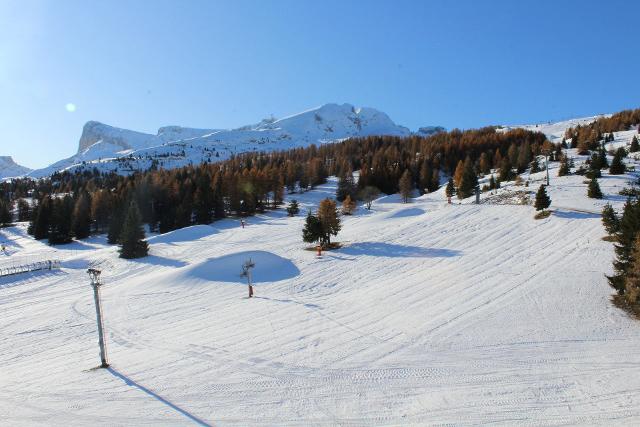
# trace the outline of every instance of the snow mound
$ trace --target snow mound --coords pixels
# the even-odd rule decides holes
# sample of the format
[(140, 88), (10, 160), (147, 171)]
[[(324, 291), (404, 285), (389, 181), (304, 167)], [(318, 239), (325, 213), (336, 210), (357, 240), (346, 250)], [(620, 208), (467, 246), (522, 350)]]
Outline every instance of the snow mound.
[(252, 280), (254, 284), (283, 281), (297, 276), (301, 273), (292, 261), (267, 251), (243, 251), (209, 259), (194, 266), (186, 267), (184, 271), (177, 274), (176, 279), (198, 279), (202, 281), (213, 282), (246, 283), (246, 279), (240, 276), (243, 263), (249, 259), (256, 264), (252, 271)]

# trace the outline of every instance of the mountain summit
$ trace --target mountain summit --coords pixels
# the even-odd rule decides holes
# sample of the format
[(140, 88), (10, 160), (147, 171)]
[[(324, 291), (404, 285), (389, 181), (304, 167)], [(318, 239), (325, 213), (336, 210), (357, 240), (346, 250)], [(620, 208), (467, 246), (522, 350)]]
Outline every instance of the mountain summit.
[(0, 156), (0, 179), (12, 177), (16, 177), (24, 175), (30, 172), (32, 170), (16, 163), (11, 156)]
[(78, 151), (74, 156), (57, 162), (45, 168), (31, 172), (30, 176), (43, 177), (58, 171), (88, 168), (125, 173), (147, 169), (153, 165), (168, 168), (172, 168), (209, 161), (219, 161), (244, 152), (282, 150), (338, 141), (346, 138), (379, 135), (406, 136), (413, 134), (408, 128), (398, 125), (386, 114), (373, 108), (358, 107), (346, 104), (328, 104), (280, 119), (265, 119), (256, 124), (233, 129), (198, 129), (175, 126), (160, 127), (156, 135), (110, 126), (96, 121), (90, 121), (85, 124), (78, 145)]

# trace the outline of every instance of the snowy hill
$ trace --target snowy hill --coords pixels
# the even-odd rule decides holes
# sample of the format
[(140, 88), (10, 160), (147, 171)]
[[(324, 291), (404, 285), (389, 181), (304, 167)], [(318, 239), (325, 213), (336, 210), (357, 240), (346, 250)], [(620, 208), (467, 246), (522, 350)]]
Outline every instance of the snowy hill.
[(566, 130), (573, 127), (587, 125), (602, 117), (609, 117), (611, 114), (603, 114), (589, 117), (571, 119), (558, 122), (552, 122), (527, 125), (517, 125), (503, 126), (501, 130), (506, 131), (516, 128), (520, 128), (531, 131), (544, 133), (550, 141), (554, 143), (558, 143), (561, 142)]
[(11, 156), (0, 156), (0, 179), (6, 178), (23, 176), (31, 171), (29, 168), (19, 165), (15, 162)]
[[(371, 108), (357, 108), (349, 104), (327, 104), (317, 108), (277, 120), (264, 120), (260, 123), (231, 130), (182, 128), (178, 126), (160, 127), (157, 136), (114, 127), (93, 121), (85, 125), (80, 139), (78, 152), (74, 156), (57, 162), (45, 168), (34, 171), (28, 175), (36, 178), (50, 175), (55, 172), (80, 168), (97, 168), (104, 171), (117, 171), (122, 173), (148, 169), (155, 161), (159, 167), (171, 168), (211, 161), (224, 160), (235, 154), (251, 151), (285, 150), (292, 148), (337, 141), (351, 137), (375, 135), (409, 136), (411, 132), (407, 128), (397, 125), (384, 113)], [(434, 133), (443, 129), (438, 127), (422, 128), (424, 132)]]
[[(54, 248), (27, 237), (24, 224), (0, 232), (11, 259), (61, 258), (62, 270), (0, 279), (0, 328), (3, 344), (0, 348), (0, 418), (8, 425), (56, 424), (61, 425), (490, 425), (638, 425), (640, 421), (640, 323), (609, 303), (612, 290), (605, 281), (614, 255), (612, 243), (605, 241), (599, 211), (609, 201), (619, 211), (626, 198), (617, 194), (636, 174), (610, 176), (605, 170), (600, 181), (605, 200), (588, 199), (583, 176), (557, 177), (557, 163), (551, 163), (551, 217), (535, 221), (531, 205), (508, 204), (514, 194), (535, 192), (546, 173), (524, 174), (528, 187), (505, 182), (500, 190), (482, 194), (482, 203), (446, 204), (443, 189), (402, 204), (397, 194), (379, 198), (370, 211), (359, 208), (355, 216), (343, 217), (343, 229), (337, 238), (344, 246), (319, 258), (300, 241), (304, 215), (290, 218), (281, 210), (250, 218), (244, 229), (235, 218), (149, 237), (151, 256), (135, 261), (122, 260), (102, 236)], [(89, 265), (102, 269), (105, 322), (111, 369), (94, 369), (99, 364), (93, 301), (86, 270)], [(303, 212), (336, 193), (334, 179), (313, 191), (289, 196), (299, 200)], [(250, 300), (239, 273), (246, 258), (255, 260), (256, 297)], [(610, 148), (627, 145), (634, 131), (618, 132)], [(569, 150), (578, 167), (587, 158)], [(625, 159), (638, 170), (640, 161)]]

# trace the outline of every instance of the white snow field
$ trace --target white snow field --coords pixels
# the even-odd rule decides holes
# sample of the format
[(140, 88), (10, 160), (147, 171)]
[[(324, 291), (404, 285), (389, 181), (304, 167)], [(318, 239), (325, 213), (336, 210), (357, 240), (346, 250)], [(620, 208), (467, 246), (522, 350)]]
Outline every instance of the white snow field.
[[(483, 193), (483, 204), (446, 204), (442, 190), (401, 204), (397, 195), (376, 200), (370, 212), (360, 208), (355, 216), (345, 218), (338, 239), (345, 247), (317, 256), (300, 241), (305, 211), (336, 191), (334, 181), (297, 197), (303, 208), (299, 216), (289, 219), (282, 210), (250, 218), (244, 230), (234, 218), (150, 237), (151, 256), (135, 261), (121, 260), (101, 236), (54, 249), (27, 237), (24, 225), (0, 231), (11, 257), (60, 258), (63, 269), (0, 279), (0, 424), (5, 425), (418, 425), (640, 425), (640, 323), (612, 305), (605, 274), (611, 272), (613, 245), (604, 241), (599, 211), (607, 200), (620, 208), (625, 199), (617, 194), (631, 176), (605, 176), (599, 181), (608, 200), (587, 199), (583, 176), (557, 177), (553, 168), (550, 192), (556, 212), (547, 219), (535, 220), (532, 206), (490, 204), (491, 195)], [(103, 269), (102, 294), (111, 369), (92, 369), (99, 364), (95, 312), (86, 268), (90, 265)], [(251, 300), (239, 274), (245, 259), (253, 258), (256, 297)], [(507, 185), (499, 191), (536, 190), (545, 173), (533, 174), (529, 188)], [(625, 132), (615, 144), (628, 143)]]

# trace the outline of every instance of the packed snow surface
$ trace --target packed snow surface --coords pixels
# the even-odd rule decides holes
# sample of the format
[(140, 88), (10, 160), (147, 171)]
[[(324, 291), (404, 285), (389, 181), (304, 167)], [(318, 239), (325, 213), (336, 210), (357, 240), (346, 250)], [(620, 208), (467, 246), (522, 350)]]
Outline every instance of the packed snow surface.
[[(250, 218), (244, 229), (235, 218), (149, 237), (150, 256), (136, 261), (120, 260), (102, 236), (54, 248), (26, 237), (25, 224), (0, 231), (10, 257), (62, 259), (62, 269), (0, 279), (0, 420), (7, 425), (482, 425), (638, 425), (640, 421), (640, 323), (612, 305), (605, 275), (611, 272), (612, 244), (601, 239), (605, 235), (598, 212), (608, 200), (619, 210), (625, 198), (617, 194), (632, 176), (610, 176), (605, 172), (599, 182), (607, 200), (588, 200), (583, 176), (557, 177), (554, 163), (549, 190), (555, 212), (547, 219), (535, 220), (532, 206), (493, 204), (497, 197), (519, 191), (536, 191), (545, 174), (524, 175), (531, 185), (519, 187), (508, 183), (495, 194), (483, 193), (482, 204), (446, 204), (442, 190), (400, 204), (397, 194), (376, 200), (371, 211), (359, 208), (356, 215), (343, 218), (343, 228), (338, 237), (344, 248), (317, 255), (300, 241), (304, 214), (289, 219), (282, 210)], [(90, 265), (102, 269), (102, 292), (110, 369), (93, 369), (99, 362), (92, 292), (85, 269)], [(303, 212), (336, 193), (334, 179), (312, 191), (287, 197), (299, 199)], [(249, 257), (254, 261), (255, 298), (249, 299), (240, 266)], [(630, 133), (620, 133), (612, 146), (628, 143)]]

